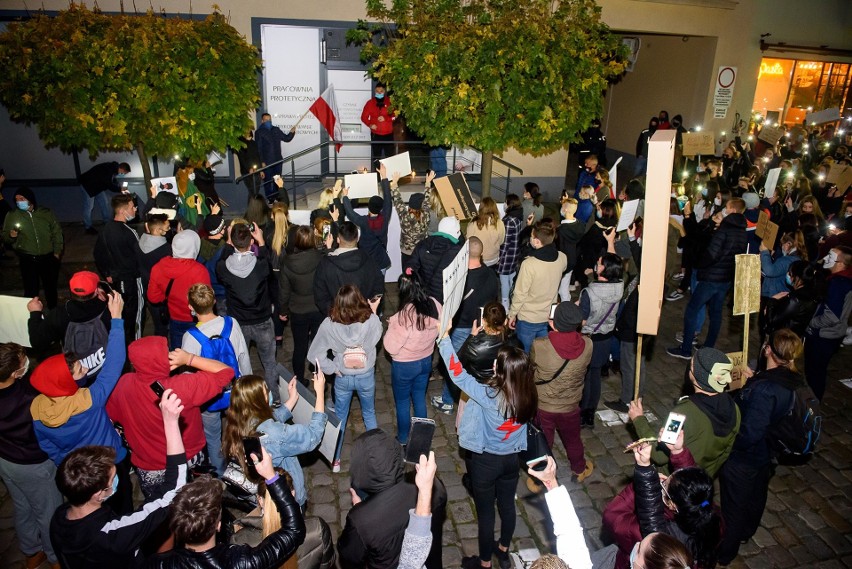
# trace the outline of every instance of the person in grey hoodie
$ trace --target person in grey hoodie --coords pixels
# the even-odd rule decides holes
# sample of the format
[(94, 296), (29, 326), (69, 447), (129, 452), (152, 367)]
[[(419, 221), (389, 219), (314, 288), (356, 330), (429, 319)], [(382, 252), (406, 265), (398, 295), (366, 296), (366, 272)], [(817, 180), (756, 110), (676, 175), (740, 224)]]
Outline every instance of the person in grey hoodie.
[[(327, 375), (338, 374), (334, 384), (335, 398), (335, 411), (340, 421), (341, 431), (333, 464), (333, 472), (340, 472), (340, 455), (353, 392), (357, 391), (366, 430), (377, 429), (375, 407), (375, 374), (376, 346), (382, 334), (382, 324), (376, 314), (381, 298), (376, 296), (368, 302), (356, 286), (347, 284), (340, 288), (335, 298), (328, 317), (322, 322), (310, 347), (307, 356), (309, 361), (318, 361), (320, 369)], [(328, 357), (329, 349), (333, 354), (333, 360)]]
[[(171, 255), (171, 247), (167, 237), (169, 229), (169, 220), (165, 214), (148, 214), (145, 226), (145, 233), (140, 237), (139, 246), (141, 251), (140, 266), (142, 276), (143, 290), (148, 290), (149, 286), (151, 271), (159, 261)], [(168, 313), (164, 305), (158, 304), (146, 303), (154, 325), (155, 335), (168, 337)]]

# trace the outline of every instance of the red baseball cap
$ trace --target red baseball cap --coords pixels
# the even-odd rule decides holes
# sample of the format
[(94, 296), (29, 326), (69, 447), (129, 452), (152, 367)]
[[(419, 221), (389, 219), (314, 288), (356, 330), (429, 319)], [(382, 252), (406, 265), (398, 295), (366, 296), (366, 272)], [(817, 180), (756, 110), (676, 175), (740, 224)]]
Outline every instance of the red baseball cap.
[(96, 273), (89, 271), (81, 271), (74, 274), (69, 281), (69, 287), (72, 293), (77, 296), (87, 296), (93, 294), (97, 289), (100, 278)]

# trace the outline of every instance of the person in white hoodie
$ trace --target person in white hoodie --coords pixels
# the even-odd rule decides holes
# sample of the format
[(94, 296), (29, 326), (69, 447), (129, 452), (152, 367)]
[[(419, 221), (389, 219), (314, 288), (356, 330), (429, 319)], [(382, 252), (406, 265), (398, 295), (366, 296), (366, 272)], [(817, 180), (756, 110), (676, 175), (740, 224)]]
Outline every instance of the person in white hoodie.
[[(376, 346), (382, 334), (382, 324), (376, 314), (382, 295), (373, 296), (368, 303), (355, 285), (344, 285), (337, 292), (329, 316), (322, 322), (309, 349), (307, 357), (309, 361), (318, 361), (320, 369), (327, 375), (338, 374), (334, 383), (335, 399), (335, 411), (340, 421), (341, 430), (332, 467), (333, 472), (340, 472), (341, 465), (340, 456), (353, 392), (358, 392), (363, 420), (367, 431), (378, 428), (375, 409), (375, 374)], [(329, 349), (333, 353), (334, 359), (328, 357)]]

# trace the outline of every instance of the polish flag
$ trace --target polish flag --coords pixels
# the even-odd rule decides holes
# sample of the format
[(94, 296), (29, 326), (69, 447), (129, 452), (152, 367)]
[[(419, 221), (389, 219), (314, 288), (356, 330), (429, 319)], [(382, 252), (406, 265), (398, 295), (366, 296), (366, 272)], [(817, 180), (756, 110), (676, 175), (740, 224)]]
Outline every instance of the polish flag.
[(335, 143), (336, 152), (339, 152), (342, 145), (342, 131), (339, 112), (337, 107), (333, 84), (330, 84), (328, 87), (312, 105), (308, 110), (316, 117)]

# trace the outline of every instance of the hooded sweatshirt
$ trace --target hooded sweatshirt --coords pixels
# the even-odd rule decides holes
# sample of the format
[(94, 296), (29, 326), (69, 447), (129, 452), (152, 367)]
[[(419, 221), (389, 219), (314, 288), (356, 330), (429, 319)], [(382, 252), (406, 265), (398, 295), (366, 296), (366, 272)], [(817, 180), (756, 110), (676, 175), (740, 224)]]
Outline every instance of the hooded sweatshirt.
[(384, 294), (384, 278), (378, 266), (368, 254), (360, 249), (352, 248), (340, 248), (328, 254), (317, 266), (313, 280), (314, 296), (317, 309), (325, 316), (328, 315), (338, 290), (342, 285), (349, 284), (356, 286), (364, 297), (368, 299), (378, 294)]
[[(337, 543), (341, 566), (345, 568), (389, 569), (397, 567), (405, 533), (409, 519), (409, 511), (416, 503), (418, 490), (415, 485), (404, 479), (404, 464), (399, 445), (392, 436), (379, 429), (373, 429), (358, 437), (352, 446), (351, 487), (366, 498), (348, 512), (344, 529)], [(429, 569), (441, 568), (441, 539), (447, 496), (444, 486), (437, 477), (433, 483), (432, 502), (432, 547), (425, 566)]]
[[(715, 477), (730, 454), (739, 431), (741, 418), (740, 411), (730, 394), (726, 393), (711, 395), (696, 393), (689, 396), (682, 397), (671, 412), (685, 415), (684, 429), (685, 445), (690, 451), (698, 465), (705, 469), (711, 477)], [(658, 436), (658, 430), (652, 428), (646, 418), (642, 416), (637, 418), (634, 423), (639, 438)], [(652, 453), (652, 461), (659, 465), (668, 465), (669, 453), (660, 449), (660, 444)]]
[[(547, 336), (535, 339), (531, 348), (531, 359), (536, 364), (535, 381), (539, 398), (539, 410), (554, 413), (569, 413), (576, 410), (582, 397), (585, 374), (592, 357), (593, 343), (588, 337), (576, 332), (561, 332), (551, 331)], [(561, 368), (567, 360), (568, 364)]]
[[(157, 304), (168, 300), (168, 307), (171, 320), (185, 322), (193, 322), (188, 301), (188, 290), (193, 284), (200, 283), (210, 286), (210, 278), (206, 268), (200, 263), (195, 260), (198, 255), (200, 247), (200, 239), (194, 231), (186, 230), (177, 234), (172, 241), (172, 256), (164, 258), (153, 267), (147, 293), (149, 301)], [(171, 281), (172, 285), (167, 299), (166, 291)]]
[(146, 289), (148, 284), (153, 267), (162, 259), (168, 257), (171, 253), (171, 249), (165, 236), (155, 236), (147, 233), (140, 236), (139, 245), (141, 253), (140, 262), (140, 266), (144, 285)]
[[(382, 331), (382, 323), (375, 314), (371, 314), (365, 322), (358, 322), (350, 324), (343, 324), (332, 321), (330, 317), (323, 320), (309, 348), (307, 356), (308, 361), (319, 359), (320, 366), (325, 374), (360, 375), (372, 370), (375, 366), (376, 354), (376, 345), (381, 337)], [(364, 368), (357, 369), (344, 367), (343, 360), (343, 354), (346, 348), (362, 348), (366, 354), (366, 362)], [(327, 350), (331, 350), (334, 356), (333, 360), (328, 358)]]
[(88, 388), (79, 388), (70, 373), (63, 354), (50, 357), (40, 364), (32, 374), (31, 383), (41, 394), (34, 399), (30, 408), (33, 417), (35, 433), (41, 447), (58, 466), (68, 453), (83, 446), (100, 445), (113, 447), (116, 452), (116, 463), (122, 462), (127, 453), (105, 410), (105, 406), (119, 379), (125, 360), (123, 319), (112, 319), (104, 363), (96, 381)]
[(551, 305), (556, 302), (559, 282), (567, 267), (567, 259), (564, 253), (557, 251), (556, 246), (552, 244), (534, 250), (521, 264), (514, 290), (508, 315), (509, 319), (516, 319), (531, 323), (546, 323), (549, 317)]
[(814, 315), (807, 328), (807, 334), (827, 339), (839, 339), (845, 335), (846, 324), (852, 311), (852, 274), (852, 268), (830, 274), (827, 278), (827, 292), (824, 302), (819, 304)]
[(231, 246), (226, 246), (216, 267), (216, 274), (225, 289), (229, 316), (233, 316), (241, 326), (259, 324), (263, 323), (270, 319), (272, 303), (268, 284), (270, 269), (268, 248), (264, 246), (258, 248), (256, 257), (251, 251), (240, 252)]
[(28, 329), (31, 345), (35, 350), (40, 351), (48, 349), (54, 342), (63, 342), (70, 322), (80, 323), (87, 322), (100, 315), (105, 326), (109, 330), (111, 321), (111, 317), (105, 302), (96, 297), (86, 300), (77, 300), (73, 298), (63, 305), (48, 312), (36, 311), (29, 313)]
[(148, 336), (135, 341), (128, 347), (128, 358), (136, 371), (123, 375), (107, 405), (107, 412), (112, 420), (123, 425), (126, 438), (132, 451), (131, 460), (133, 465), (143, 470), (155, 471), (166, 469), (166, 443), (162, 415), (157, 403), (159, 399), (149, 385), (157, 380), (166, 389), (173, 389), (185, 406), (181, 416), (181, 429), (187, 457), (194, 457), (206, 444), (199, 407), (221, 393), (234, 377), (234, 371), (229, 367), (215, 373), (199, 371), (170, 377), (167, 342), (166, 338), (158, 336)]

